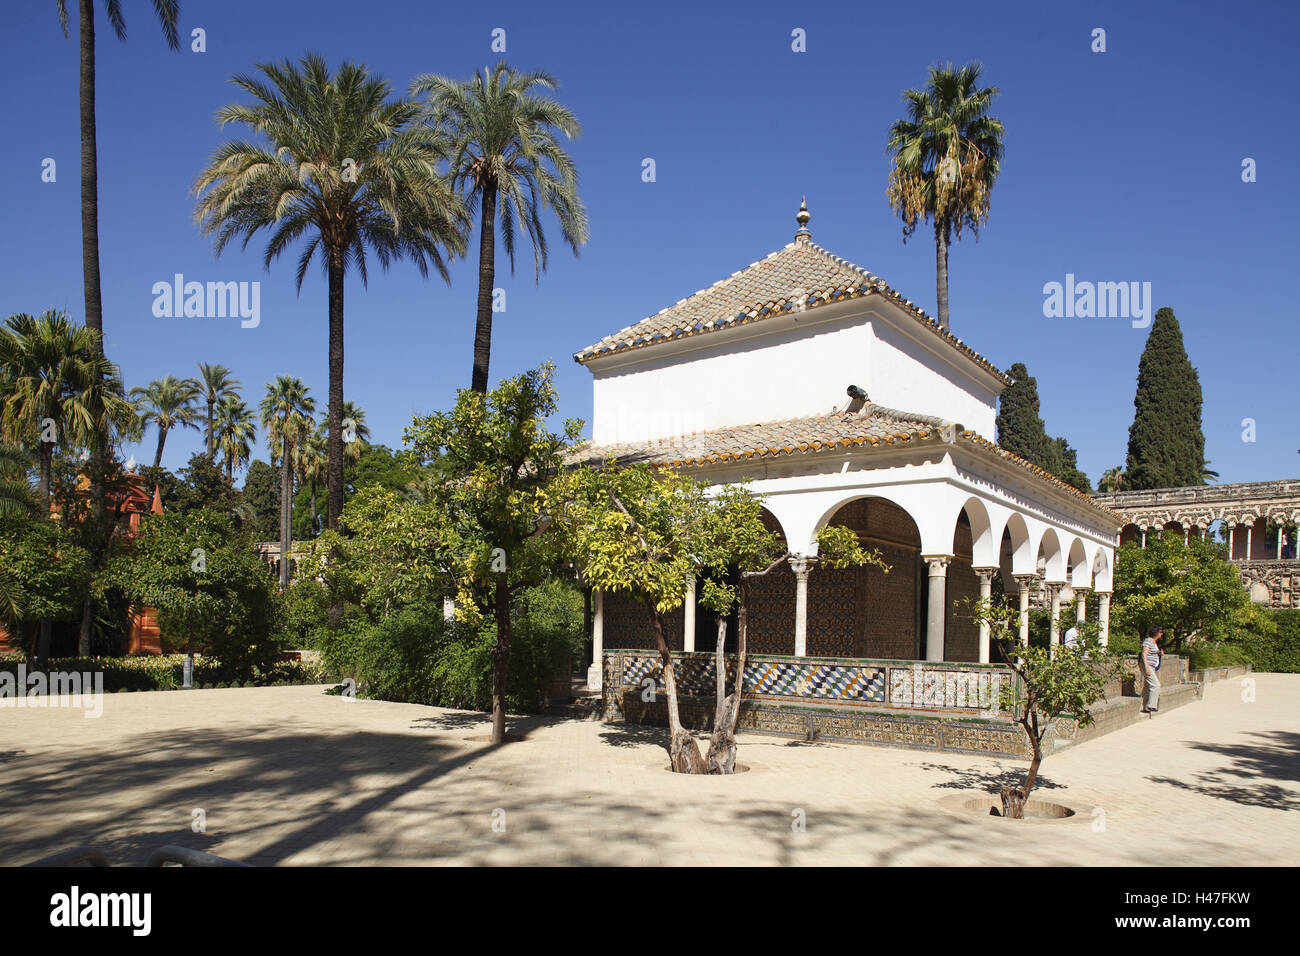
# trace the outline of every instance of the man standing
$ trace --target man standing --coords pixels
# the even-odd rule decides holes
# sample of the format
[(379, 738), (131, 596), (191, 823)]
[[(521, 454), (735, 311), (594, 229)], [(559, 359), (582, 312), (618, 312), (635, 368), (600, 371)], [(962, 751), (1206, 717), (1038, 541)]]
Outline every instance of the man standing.
[(1151, 625), (1139, 651), (1139, 665), (1144, 681), (1145, 692), (1142, 713), (1157, 713), (1160, 688), (1157, 672), (1161, 661), (1161, 650), (1158, 643), (1163, 636), (1163, 629), (1158, 625)]

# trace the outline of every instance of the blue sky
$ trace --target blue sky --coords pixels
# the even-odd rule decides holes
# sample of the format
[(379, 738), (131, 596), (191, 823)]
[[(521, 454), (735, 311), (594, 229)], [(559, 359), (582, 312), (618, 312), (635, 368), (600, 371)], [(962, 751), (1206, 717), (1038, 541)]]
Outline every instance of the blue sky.
[[(1300, 18), (1294, 3), (814, 4), (478, 4), (182, 1), (182, 52), (168, 51), (148, 3), (126, 2), (127, 44), (98, 21), (98, 127), (104, 319), (108, 348), (131, 387), (165, 374), (192, 375), (199, 360), (231, 366), (251, 406), (278, 373), (303, 377), (323, 410), (327, 384), (325, 281), (315, 269), (297, 294), (292, 254), (263, 271), (260, 245), (216, 256), (195, 225), (190, 185), (224, 135), (212, 123), (217, 107), (239, 98), (228, 77), (261, 61), (320, 51), (332, 62), (360, 60), (403, 92), (418, 72), (467, 76), (493, 62), (492, 30), (504, 28), (509, 63), (553, 72), (585, 132), (572, 148), (591, 222), (591, 241), (575, 259), (551, 222), (552, 266), (536, 285), (527, 252), (513, 278), (499, 253), (497, 284), (507, 290), (508, 309), (494, 323), (492, 379), (554, 360), (564, 415), (591, 420), (591, 378), (571, 353), (765, 256), (790, 240), (800, 197), (807, 194), (814, 241), (881, 276), (931, 314), (935, 308), (933, 240), (921, 229), (907, 245), (885, 199), (887, 126), (900, 114), (900, 91), (922, 85), (931, 62), (981, 60), (1006, 132), (1006, 159), (981, 239), (965, 238), (950, 253), (952, 330), (1003, 369), (1020, 360), (1037, 379), (1048, 431), (1069, 438), (1092, 480), (1124, 457), (1143, 331), (1124, 319), (1044, 318), (1043, 283), (1065, 279), (1151, 282), (1156, 307), (1173, 307), (1203, 386), (1207, 456), (1226, 482), (1297, 476), (1300, 353), (1294, 293), (1300, 138), (1292, 63)], [(59, 308), (82, 320), (76, 41), (63, 39), (52, 2), (8, 8), (0, 41), (0, 79), (7, 94), (0, 173), (7, 227), (0, 232), (0, 313)], [(470, 378), (477, 258), (456, 262), (450, 286), (403, 263), (371, 274), (368, 290), (349, 276), (345, 393), (367, 410), (374, 439), (396, 447), (411, 416), (447, 407)], [(198, 281), (261, 281), (261, 325), (243, 330), (237, 320), (154, 318), (152, 285), (177, 273)], [(202, 443), (198, 432), (172, 432), (163, 463), (177, 470)], [(206, 32), (206, 53), (190, 52), (195, 27)], [(1106, 30), (1106, 52), (1090, 51), (1095, 28)], [(790, 49), (795, 28), (806, 30), (806, 53)], [(1241, 181), (1246, 157), (1256, 160), (1257, 182)], [(56, 182), (41, 182), (46, 157), (56, 161)], [(640, 178), (646, 157), (656, 160), (656, 182)], [(1256, 442), (1241, 440), (1246, 417), (1255, 420)], [(134, 455), (152, 460), (153, 430)]]

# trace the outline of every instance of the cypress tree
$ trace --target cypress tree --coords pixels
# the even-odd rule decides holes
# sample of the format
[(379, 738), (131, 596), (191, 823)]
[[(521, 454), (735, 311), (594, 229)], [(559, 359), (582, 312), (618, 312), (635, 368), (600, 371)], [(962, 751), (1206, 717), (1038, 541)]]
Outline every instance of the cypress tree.
[(1140, 361), (1135, 399), (1135, 417), (1130, 430), (1126, 465), (1128, 489), (1138, 490), (1205, 484), (1206, 472), (1202, 426), (1202, 392), (1198, 375), (1187, 356), (1179, 324), (1171, 308), (1162, 308), (1156, 314)]
[(1024, 363), (1016, 363), (1007, 371), (1013, 382), (1001, 394), (998, 415), (996, 419), (997, 442), (1002, 448), (1046, 469), (1051, 453), (1050, 444), (1040, 412), (1040, 402), (1035, 378), (1029, 375)]

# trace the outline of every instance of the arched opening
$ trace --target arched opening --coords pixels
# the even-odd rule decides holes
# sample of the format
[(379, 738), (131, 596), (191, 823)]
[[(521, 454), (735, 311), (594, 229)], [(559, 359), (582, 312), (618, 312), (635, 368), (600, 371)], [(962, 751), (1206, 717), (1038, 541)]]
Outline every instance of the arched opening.
[(986, 512), (978, 502), (972, 500), (966, 504), (958, 515), (954, 530), (952, 546), (953, 559), (948, 564), (946, 579), (946, 611), (943, 660), (948, 661), (979, 662), (979, 626), (971, 617), (969, 606), (979, 599), (980, 581), (973, 569), (976, 542), (989, 533), (989, 524)]
[(1135, 523), (1128, 523), (1121, 531), (1119, 541), (1121, 547), (1128, 544), (1142, 544), (1143, 540), (1143, 530)]
[[(795, 600), (795, 577), (787, 561), (767, 575), (752, 580), (748, 610), (747, 652), (751, 654), (787, 655), (794, 652), (793, 623)], [(696, 647), (702, 649), (714, 647), (716, 643), (715, 617), (701, 609), (696, 618), (697, 624)], [(788, 545), (782, 528), (774, 515), (764, 507), (762, 520), (767, 529), (780, 535), (788, 550)], [(735, 647), (734, 622), (728, 625), (727, 649), (731, 652)]]
[[(878, 550), (891, 570), (887, 573), (876, 567), (833, 569), (815, 566), (808, 576), (807, 655), (812, 656), (902, 659), (914, 660), (924, 658), (923, 638), (926, 577), (920, 557), (920, 529), (907, 511), (890, 501), (876, 496), (851, 499), (838, 507), (827, 523), (851, 528), (867, 548)], [(786, 605), (785, 645), (790, 649), (789, 622), (793, 605), (793, 589)]]

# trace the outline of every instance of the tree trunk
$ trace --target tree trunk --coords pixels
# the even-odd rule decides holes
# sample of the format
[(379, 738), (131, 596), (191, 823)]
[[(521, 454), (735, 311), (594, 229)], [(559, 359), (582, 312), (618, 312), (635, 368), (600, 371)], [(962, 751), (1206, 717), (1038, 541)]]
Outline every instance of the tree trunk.
[(949, 229), (947, 220), (935, 219), (936, 251), (937, 299), (938, 325), (945, 330), (949, 328), (949, 298), (948, 265)]
[(488, 389), (492, 323), (492, 302), (494, 282), (495, 224), (497, 192), (495, 184), (490, 183), (485, 186), (481, 199), (480, 248), (479, 280), (471, 389), (485, 395)]
[(160, 466), (166, 439), (167, 429), (160, 428), (153, 467), (157, 470)]
[(310, 488), (310, 499), (311, 503), (310, 520), (310, 526), (313, 538), (316, 536), (317, 527), (315, 521), (317, 512), (316, 485), (315, 479), (311, 481)]
[(209, 461), (215, 464), (214, 423), (214, 409), (215, 403), (213, 398), (209, 396), (207, 404), (206, 442)]
[(280, 585), (282, 590), (287, 589), (289, 582), (289, 554), (291, 546), (291, 522), (292, 490), (290, 464), (292, 452), (291, 445), (287, 439), (282, 443), (282, 457), (280, 491)]
[(679, 713), (674, 665), (663, 632), (662, 616), (653, 603), (647, 602), (650, 612), (663, 670), (670, 735), (670, 758), (673, 771), (680, 773), (702, 774), (707, 772), (704, 760), (694, 736), (682, 726)]
[(714, 724), (706, 757), (707, 772), (711, 774), (730, 774), (734, 772), (735, 758), (735, 741), (731, 731), (734, 715), (738, 708), (738, 701), (735, 695), (728, 695), (726, 689), (725, 643), (726, 625), (726, 616), (719, 613), (715, 648), (716, 702)]
[(78, 657), (90, 657), (91, 649), (91, 638), (93, 622), (93, 606), (91, 598), (87, 597), (83, 603), (83, 611), (78, 634)]
[(54, 447), (53, 443), (41, 441), (40, 446), (40, 472), (37, 491), (38, 498), (44, 510), (44, 516), (48, 518), (52, 478), (52, 459)]
[(344, 369), (344, 270), (343, 249), (331, 251), (329, 273), (329, 372), (328, 395), (327, 480), (327, 529), (336, 530), (339, 517), (344, 505), (344, 481), (342, 428), (344, 393), (343, 383)]
[(495, 597), (497, 629), (497, 642), (492, 652), (493, 664), (492, 716), (491, 745), (505, 743), (505, 698), (510, 648), (510, 598), (506, 572), (501, 572), (498, 577)]
[(1035, 717), (1032, 728), (1026, 720), (1021, 722), (1030, 738), (1032, 749), (1032, 758), (1025, 778), (1020, 787), (1004, 786), (1000, 793), (1003, 809), (1003, 816), (1012, 819), (1023, 819), (1024, 806), (1035, 785), (1042, 757), (1041, 745), (1036, 732), (1037, 721)]
[[(95, 33), (93, 0), (79, 0), (79, 116), (81, 147), (81, 212), (83, 271), (84, 325), (99, 334), (97, 349), (104, 355), (98, 228), (97, 137), (95, 94)], [(92, 568), (102, 568), (110, 535), (101, 526), (107, 509), (105, 480), (106, 438), (102, 430), (103, 423), (98, 421), (90, 434), (89, 491), (92, 527), (89, 540)], [(88, 647), (93, 601), (87, 600), (84, 606), (78, 647)]]

